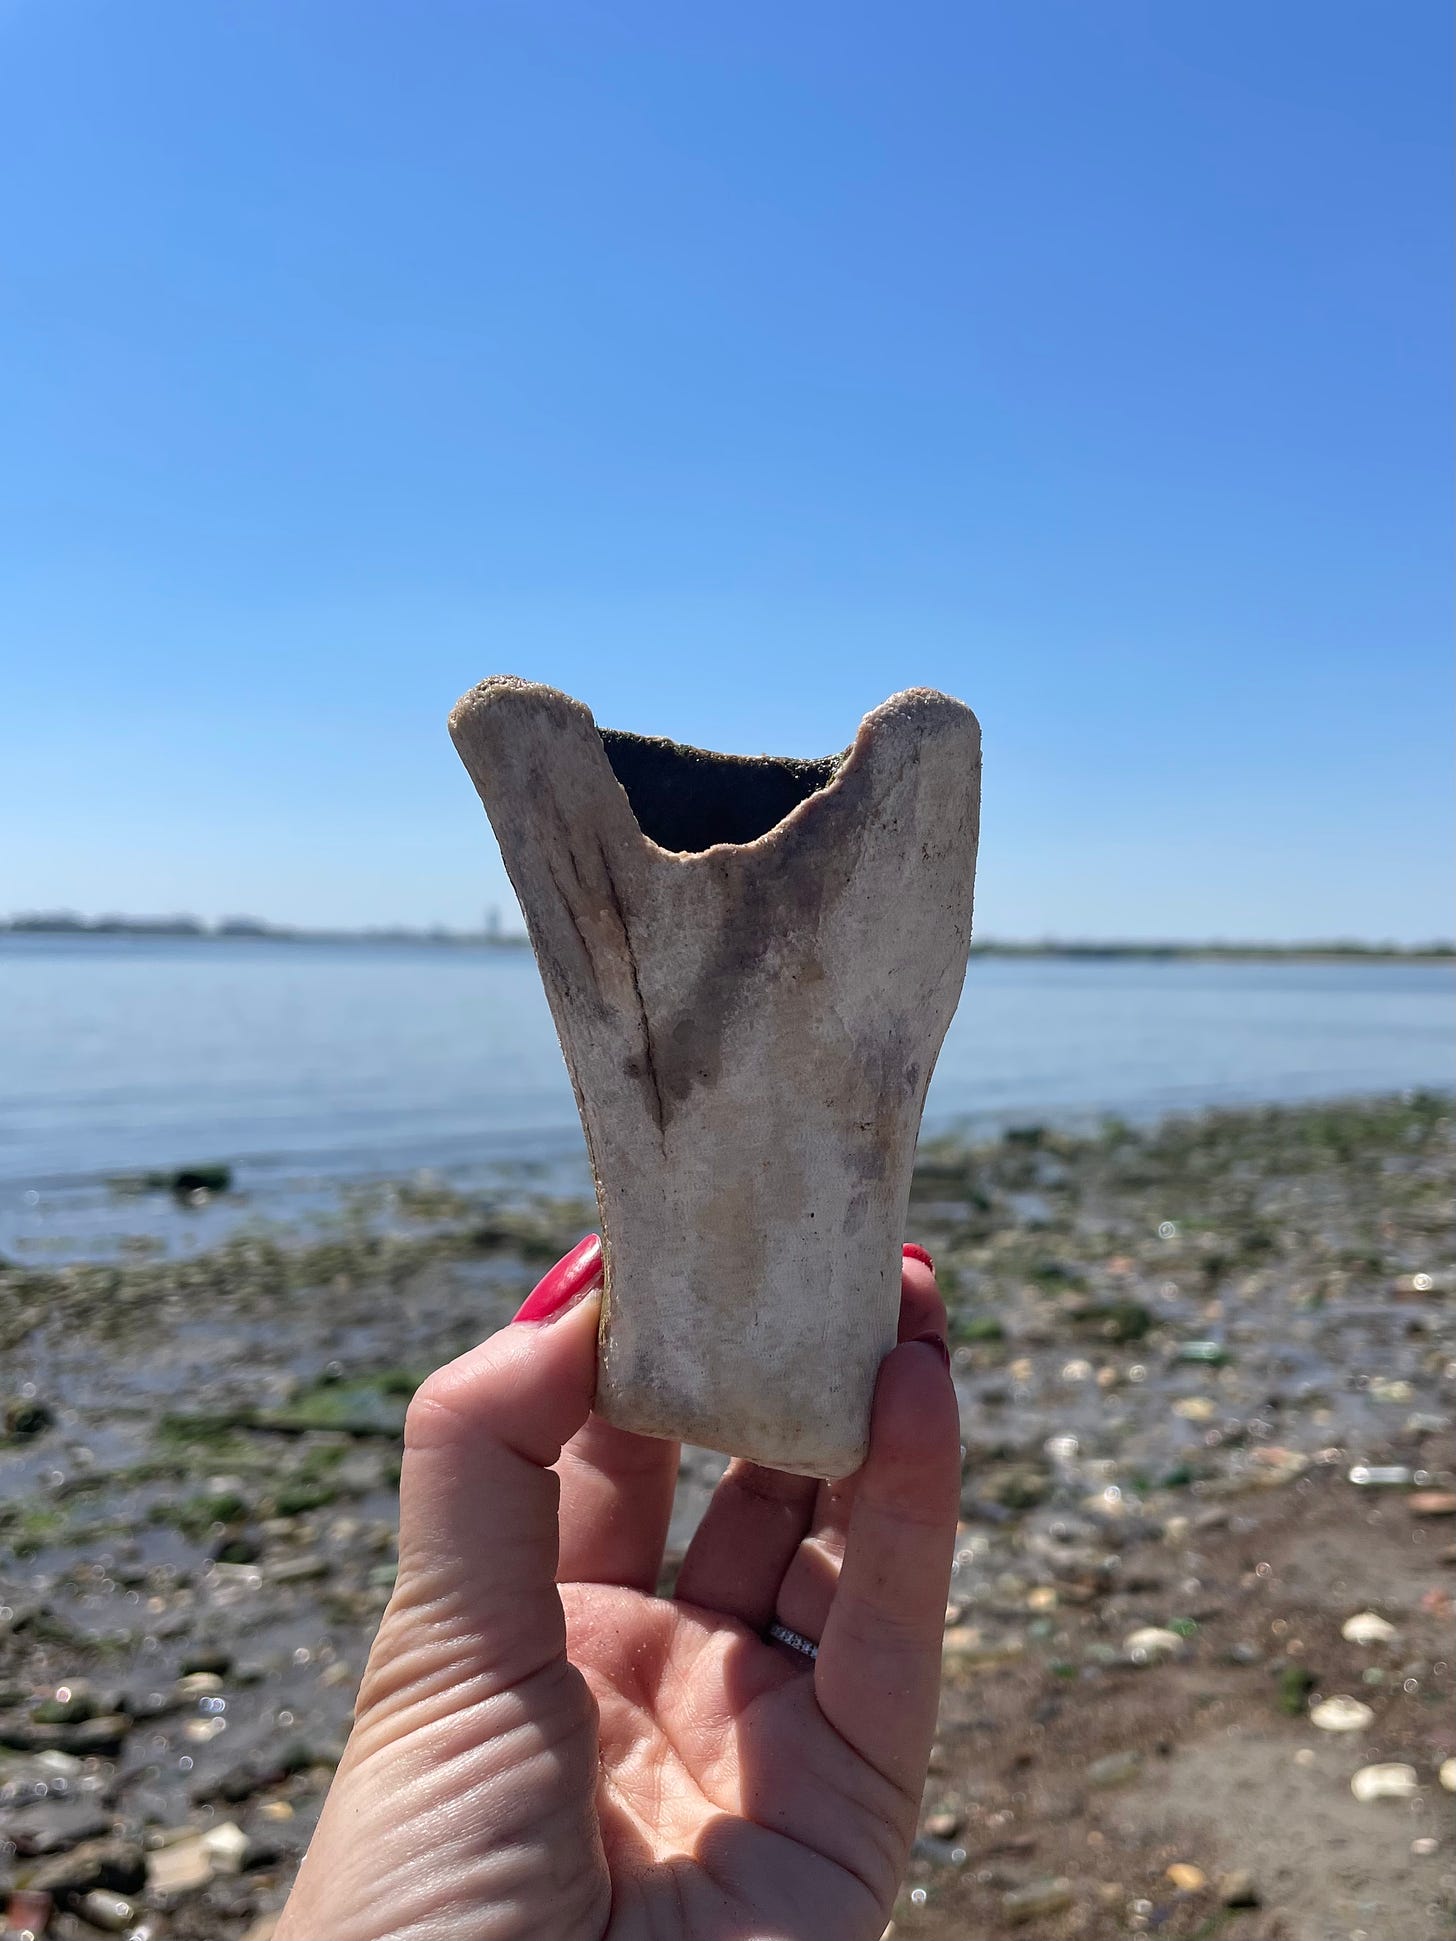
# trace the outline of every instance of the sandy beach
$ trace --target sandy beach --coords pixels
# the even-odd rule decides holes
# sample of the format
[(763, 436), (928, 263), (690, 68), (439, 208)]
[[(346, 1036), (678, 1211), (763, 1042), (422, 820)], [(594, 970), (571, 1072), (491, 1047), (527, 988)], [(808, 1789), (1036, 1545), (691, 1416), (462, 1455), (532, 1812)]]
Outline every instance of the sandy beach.
[[(938, 1140), (922, 1147), (908, 1232), (934, 1253), (949, 1304), (966, 1451), (961, 1540), (946, 1625), (942, 1721), (915, 1855), (893, 1922), (897, 1936), (1227, 1936), (1233, 1941), (1446, 1933), (1456, 1896), (1451, 1704), (1456, 1550), (1451, 1104), (1419, 1093), (1357, 1103), (1213, 1113), (1079, 1136), (1028, 1123), (983, 1146)], [(369, 1641), (393, 1582), (400, 1424), (417, 1379), (508, 1317), (536, 1276), (593, 1223), (582, 1203), (476, 1197), (416, 1180), (374, 1189), (324, 1235), (298, 1241), (246, 1228), (199, 1255), (0, 1271), (0, 1889), (50, 1896), (52, 1936), (128, 1930), (207, 1941), (267, 1936), (339, 1755)], [(665, 1588), (720, 1460), (686, 1451)]]

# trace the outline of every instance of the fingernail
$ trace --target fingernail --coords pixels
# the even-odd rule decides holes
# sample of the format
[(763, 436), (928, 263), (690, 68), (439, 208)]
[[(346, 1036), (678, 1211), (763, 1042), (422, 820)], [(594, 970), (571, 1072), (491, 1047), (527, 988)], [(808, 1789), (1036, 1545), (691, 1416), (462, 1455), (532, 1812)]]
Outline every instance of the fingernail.
[(589, 1291), (602, 1277), (601, 1240), (595, 1233), (586, 1237), (566, 1255), (540, 1280), (514, 1317), (515, 1322), (542, 1322), (548, 1320)]
[(935, 1264), (928, 1251), (917, 1243), (906, 1243), (903, 1247), (902, 1252), (904, 1256), (914, 1259), (924, 1265), (934, 1274)]
[(947, 1371), (951, 1370), (951, 1361), (949, 1348), (946, 1338), (937, 1332), (925, 1332), (913, 1338), (919, 1344), (933, 1347), (939, 1355)]

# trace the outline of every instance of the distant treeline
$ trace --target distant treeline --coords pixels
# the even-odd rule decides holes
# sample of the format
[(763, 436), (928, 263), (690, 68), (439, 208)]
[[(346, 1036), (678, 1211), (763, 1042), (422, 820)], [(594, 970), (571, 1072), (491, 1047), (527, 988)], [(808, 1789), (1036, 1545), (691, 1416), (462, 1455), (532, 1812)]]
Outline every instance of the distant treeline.
[[(144, 938), (249, 939), (290, 942), (366, 943), (387, 942), (517, 950), (528, 946), (526, 935), (495, 926), (478, 932), (455, 931), (441, 926), (423, 929), (400, 926), (347, 930), (325, 930), (278, 925), (247, 917), (227, 918), (211, 924), (192, 916), (86, 918), (69, 912), (24, 914), (0, 920), (0, 934), (131, 936)], [(972, 944), (972, 956), (1102, 959), (1389, 959), (1415, 961), (1441, 961), (1456, 958), (1456, 943), (1441, 941), (1411, 946), (1390, 943), (1335, 940), (1288, 944), (1224, 942), (1093, 941), (1048, 939), (1026, 942), (987, 940)]]

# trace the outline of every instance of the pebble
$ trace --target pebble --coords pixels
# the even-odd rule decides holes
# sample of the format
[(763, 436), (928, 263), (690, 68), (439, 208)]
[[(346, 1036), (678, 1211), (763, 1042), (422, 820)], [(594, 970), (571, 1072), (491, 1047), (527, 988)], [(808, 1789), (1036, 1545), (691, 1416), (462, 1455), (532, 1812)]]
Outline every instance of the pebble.
[(208, 1829), (201, 1838), (218, 1873), (233, 1875), (241, 1872), (248, 1856), (251, 1844), (247, 1834), (235, 1823), (230, 1822)]
[(1201, 1891), (1207, 1884), (1207, 1877), (1201, 1869), (1192, 1863), (1179, 1862), (1171, 1865), (1166, 1869), (1166, 1876), (1179, 1892), (1192, 1893)]
[(1139, 1777), (1143, 1768), (1143, 1756), (1135, 1750), (1125, 1750), (1106, 1755), (1091, 1762), (1086, 1768), (1084, 1776), (1087, 1785), (1096, 1788), (1108, 1788), (1130, 1783)]
[(1382, 1799), (1404, 1800), (1414, 1797), (1419, 1790), (1418, 1777), (1414, 1767), (1399, 1763), (1385, 1763), (1366, 1766), (1358, 1770), (1350, 1779), (1350, 1789), (1355, 1798), (1363, 1804)]
[(290, 1559), (286, 1559), (268, 1569), (269, 1582), (280, 1585), (312, 1581), (328, 1576), (331, 1567), (328, 1558), (321, 1553), (311, 1552)]
[(1309, 1716), (1311, 1723), (1323, 1730), (1335, 1732), (1348, 1732), (1364, 1730), (1373, 1722), (1374, 1712), (1370, 1706), (1348, 1695), (1336, 1695), (1321, 1701), (1310, 1709)]
[(106, 1932), (121, 1932), (131, 1927), (137, 1918), (133, 1904), (124, 1897), (97, 1888), (84, 1895), (78, 1903), (77, 1910), (89, 1924)]
[(1341, 1635), (1347, 1641), (1362, 1645), (1392, 1642), (1398, 1635), (1395, 1626), (1375, 1613), (1367, 1611), (1352, 1615), (1342, 1626)]
[(1430, 1518), (1456, 1516), (1456, 1492), (1440, 1490), (1421, 1490), (1413, 1493), (1407, 1500), (1407, 1507), (1414, 1516)]
[(1124, 1641), (1124, 1652), (1137, 1662), (1146, 1662), (1160, 1656), (1176, 1653), (1184, 1647), (1185, 1640), (1179, 1633), (1161, 1627), (1145, 1626), (1129, 1634)]
[(961, 1814), (950, 1810), (943, 1810), (930, 1815), (925, 1822), (925, 1831), (935, 1839), (949, 1840), (962, 1830), (963, 1818)]
[(220, 1694), (224, 1689), (224, 1678), (213, 1669), (196, 1669), (176, 1679), (174, 1690), (179, 1698), (189, 1700)]
[(1004, 1894), (1001, 1902), (1003, 1914), (1010, 1923), (1017, 1924), (1061, 1911), (1072, 1905), (1074, 1895), (1071, 1882), (1067, 1878), (1060, 1877), (1028, 1885)]
[(1438, 1771), (1438, 1779), (1440, 1784), (1445, 1790), (1456, 1793), (1456, 1757), (1448, 1757), (1441, 1765)]
[(152, 1893), (160, 1895), (179, 1895), (199, 1890), (211, 1881), (216, 1870), (214, 1857), (202, 1835), (191, 1835), (147, 1855), (147, 1886)]
[(1230, 1909), (1259, 1906), (1260, 1896), (1251, 1873), (1246, 1870), (1233, 1870), (1220, 1876), (1217, 1886), (1217, 1891), (1222, 1904)]

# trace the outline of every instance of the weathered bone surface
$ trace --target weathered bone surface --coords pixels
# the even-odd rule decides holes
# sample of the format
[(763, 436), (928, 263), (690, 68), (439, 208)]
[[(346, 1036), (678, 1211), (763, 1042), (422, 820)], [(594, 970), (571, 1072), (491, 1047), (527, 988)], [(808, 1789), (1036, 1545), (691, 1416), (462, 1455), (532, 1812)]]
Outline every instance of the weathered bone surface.
[(607, 1262), (597, 1411), (612, 1423), (831, 1479), (863, 1461), (875, 1373), (896, 1335), (902, 1238), (916, 1134), (932, 1068), (961, 989), (969, 945), (979, 800), (979, 726), (966, 706), (928, 689), (899, 694), (868, 715), (846, 754), (818, 762), (730, 757), (598, 729), (585, 705), (548, 688), (501, 676), (471, 691), (452, 714), (451, 734), (487, 808), (524, 911), (575, 1088), (597, 1186)]

